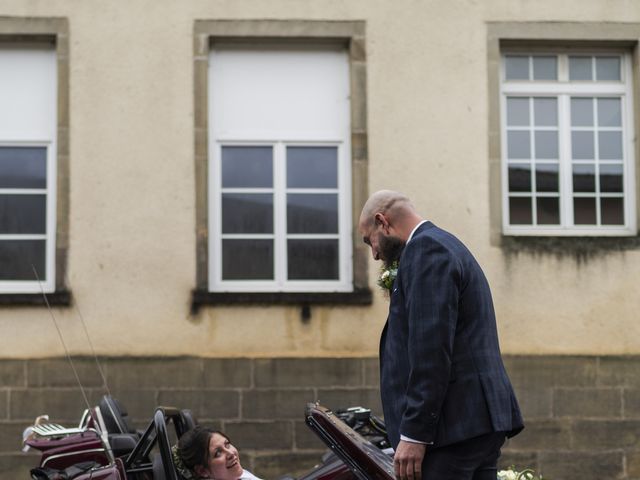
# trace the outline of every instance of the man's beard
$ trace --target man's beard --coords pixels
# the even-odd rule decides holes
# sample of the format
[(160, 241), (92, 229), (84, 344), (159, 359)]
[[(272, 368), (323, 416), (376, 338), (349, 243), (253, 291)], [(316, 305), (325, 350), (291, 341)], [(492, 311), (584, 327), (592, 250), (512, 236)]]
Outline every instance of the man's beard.
[(406, 242), (395, 236), (385, 236), (381, 235), (379, 241), (380, 253), (386, 268), (389, 268), (394, 262), (399, 260)]

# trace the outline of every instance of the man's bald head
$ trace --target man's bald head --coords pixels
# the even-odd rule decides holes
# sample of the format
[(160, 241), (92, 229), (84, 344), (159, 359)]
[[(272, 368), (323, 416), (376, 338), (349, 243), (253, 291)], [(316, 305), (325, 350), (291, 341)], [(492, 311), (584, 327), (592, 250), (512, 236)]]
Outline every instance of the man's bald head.
[(391, 220), (397, 220), (408, 215), (416, 215), (415, 209), (409, 198), (400, 192), (389, 190), (380, 190), (371, 195), (363, 207), (360, 219), (360, 225), (371, 225), (374, 221), (376, 213), (382, 213)]

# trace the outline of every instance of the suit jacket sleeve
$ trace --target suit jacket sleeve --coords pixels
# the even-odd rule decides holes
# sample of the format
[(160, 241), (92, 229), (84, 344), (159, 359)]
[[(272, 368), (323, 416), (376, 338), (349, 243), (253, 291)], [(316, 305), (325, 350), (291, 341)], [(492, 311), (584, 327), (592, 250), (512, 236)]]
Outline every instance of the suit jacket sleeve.
[(401, 263), (400, 272), (407, 316), (408, 356), (410, 367), (406, 393), (406, 408), (401, 419), (400, 430), (401, 434), (427, 443), (433, 442), (436, 434), (436, 427), (449, 382), (455, 333), (458, 317), (458, 302), (460, 291), (461, 271), (458, 260), (444, 245), (426, 235), (419, 235), (407, 244)]

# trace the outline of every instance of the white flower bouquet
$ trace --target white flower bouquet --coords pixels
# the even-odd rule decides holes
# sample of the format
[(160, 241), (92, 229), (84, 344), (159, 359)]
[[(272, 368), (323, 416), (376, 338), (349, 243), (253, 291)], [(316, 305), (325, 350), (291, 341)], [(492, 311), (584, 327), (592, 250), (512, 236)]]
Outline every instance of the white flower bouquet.
[(497, 476), (497, 480), (543, 480), (543, 478), (540, 474), (538, 477), (532, 469), (525, 469), (521, 471), (517, 471), (513, 466), (506, 470), (502, 470), (498, 471)]

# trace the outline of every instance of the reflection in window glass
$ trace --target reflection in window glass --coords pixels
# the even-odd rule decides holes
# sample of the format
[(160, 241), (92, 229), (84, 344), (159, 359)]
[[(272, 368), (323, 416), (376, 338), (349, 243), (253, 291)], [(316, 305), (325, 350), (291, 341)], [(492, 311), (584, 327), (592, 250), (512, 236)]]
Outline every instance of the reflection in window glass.
[(338, 233), (338, 194), (287, 194), (287, 232), (294, 234), (312, 233), (319, 234), (327, 234)]
[(553, 56), (533, 56), (533, 80), (557, 80), (557, 57)]
[(531, 192), (531, 168), (529, 164), (510, 164), (509, 167), (508, 177), (509, 189), (510, 192)]
[(601, 198), (601, 223), (604, 225), (624, 225), (624, 205), (623, 198)]
[(330, 239), (289, 239), (287, 243), (288, 259), (288, 280), (313, 280), (317, 279), (328, 280), (334, 280), (339, 278), (339, 249), (338, 240)]
[(338, 179), (337, 174), (338, 163), (337, 158), (337, 147), (299, 147), (287, 147), (287, 188), (337, 188)]
[(535, 159), (558, 159), (559, 156), (558, 151), (558, 133), (555, 131), (535, 131)]
[(0, 234), (46, 234), (46, 194), (37, 194), (33, 195), (29, 194), (22, 195), (0, 194)]
[(574, 223), (577, 225), (594, 225), (597, 223), (596, 218), (596, 203), (595, 198), (586, 198), (574, 197)]
[(531, 158), (530, 132), (526, 131), (508, 131), (507, 136), (507, 142), (508, 158), (513, 159), (527, 159)]
[(597, 102), (598, 114), (598, 125), (602, 127), (621, 127), (621, 102), (620, 98), (598, 98)]
[(560, 223), (559, 200), (557, 197), (538, 197), (536, 200), (537, 223), (541, 225), (557, 225)]
[(621, 66), (619, 57), (596, 57), (596, 79), (599, 81), (620, 81), (621, 77), (620, 74)]
[(618, 131), (601, 131), (598, 133), (599, 151), (599, 158), (603, 160), (622, 160), (622, 132)]
[(509, 223), (515, 225), (528, 225), (532, 224), (532, 212), (531, 197), (509, 197)]
[(594, 135), (592, 131), (573, 131), (571, 134), (572, 158), (578, 160), (582, 160), (586, 159), (590, 160), (594, 159), (595, 152), (594, 151)]
[(222, 193), (222, 234), (239, 234), (243, 233), (248, 234), (264, 234), (273, 233), (273, 194), (232, 193)]
[(507, 99), (507, 124), (510, 126), (529, 126), (529, 99), (526, 98), (511, 97)]
[(538, 163), (536, 166), (536, 191), (541, 192), (559, 192), (559, 187), (558, 176), (559, 168), (558, 164), (546, 164)]
[(222, 146), (222, 188), (271, 188), (273, 185), (273, 174), (272, 147), (268, 146)]
[(623, 164), (601, 164), (599, 168), (600, 178), (600, 191), (607, 193), (623, 193)]
[(590, 193), (595, 192), (595, 166), (592, 164), (573, 164), (573, 192), (585, 192)]
[(0, 188), (31, 188), (42, 189), (46, 188), (46, 161), (47, 151), (45, 147), (0, 147)]
[(574, 56), (569, 56), (569, 79), (572, 81), (589, 81), (593, 80), (593, 74), (592, 57)]
[(505, 63), (505, 75), (507, 80), (529, 80), (529, 56), (506, 56)]
[(594, 126), (593, 115), (593, 100), (590, 98), (573, 97), (571, 100), (571, 125), (576, 127), (587, 126)]
[(34, 281), (35, 277), (32, 266), (36, 269), (38, 276), (41, 281), (46, 281), (46, 270), (45, 266), (46, 254), (46, 240), (0, 240), (0, 269), (0, 280)]
[(273, 245), (273, 240), (267, 239), (222, 239), (222, 278), (225, 280), (269, 280), (273, 279), (274, 266)]
[(554, 98), (534, 98), (534, 121), (536, 126), (557, 126), (557, 100)]

